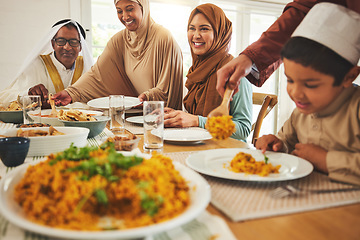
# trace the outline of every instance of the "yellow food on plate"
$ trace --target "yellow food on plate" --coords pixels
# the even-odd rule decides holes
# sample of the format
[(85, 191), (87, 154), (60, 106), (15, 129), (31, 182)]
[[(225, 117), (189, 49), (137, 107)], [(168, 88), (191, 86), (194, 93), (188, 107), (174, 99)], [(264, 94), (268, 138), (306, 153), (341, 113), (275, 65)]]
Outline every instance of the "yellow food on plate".
[(58, 119), (66, 121), (96, 121), (96, 119), (89, 114), (87, 114), (78, 110), (71, 109), (67, 111), (61, 110), (60, 110), (57, 115)]
[(19, 101), (15, 101), (11, 102), (9, 106), (7, 108), (1, 107), (0, 106), (0, 111), (22, 111), (22, 109), (19, 103), (17, 102)]
[(253, 158), (251, 154), (245, 153), (243, 152), (239, 152), (232, 160), (230, 163), (229, 170), (234, 171), (232, 172), (251, 174), (256, 174), (262, 176), (267, 176), (271, 173), (279, 173), (279, 170), (281, 166), (282, 165), (278, 165), (274, 167), (271, 163), (265, 163), (265, 161), (257, 161)]
[(94, 231), (131, 228), (150, 225), (173, 218), (185, 211), (190, 203), (189, 188), (185, 180), (175, 168), (170, 158), (154, 153), (150, 159), (134, 156), (125, 156), (115, 150), (112, 143), (105, 143), (100, 148), (92, 147), (79, 148), (72, 146), (63, 152), (49, 155), (46, 160), (34, 166), (30, 166), (21, 180), (15, 187), (15, 200), (21, 207), (26, 217), (31, 221), (56, 228)]
[(225, 116), (217, 116), (208, 118), (206, 125), (206, 128), (215, 140), (222, 140), (227, 138), (231, 136), (235, 131), (235, 125), (233, 121), (232, 120), (232, 116), (228, 116), (224, 115)]

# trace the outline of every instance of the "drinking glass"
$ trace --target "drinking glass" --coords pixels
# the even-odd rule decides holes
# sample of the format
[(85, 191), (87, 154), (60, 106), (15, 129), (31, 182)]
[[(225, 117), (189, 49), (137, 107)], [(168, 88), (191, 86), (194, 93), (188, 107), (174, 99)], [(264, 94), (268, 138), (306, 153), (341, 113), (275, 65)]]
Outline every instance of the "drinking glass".
[(124, 95), (110, 95), (109, 98), (109, 114), (111, 119), (110, 122), (110, 129), (113, 133), (115, 135), (121, 135), (125, 133), (125, 110), (124, 99)]
[(27, 95), (22, 97), (23, 118), (23, 120), (24, 124), (41, 123), (41, 97), (38, 95)]
[(155, 151), (162, 152), (163, 145), (164, 127), (164, 101), (145, 101), (143, 106), (143, 110), (144, 124), (143, 123), (144, 131), (144, 150), (147, 152)]

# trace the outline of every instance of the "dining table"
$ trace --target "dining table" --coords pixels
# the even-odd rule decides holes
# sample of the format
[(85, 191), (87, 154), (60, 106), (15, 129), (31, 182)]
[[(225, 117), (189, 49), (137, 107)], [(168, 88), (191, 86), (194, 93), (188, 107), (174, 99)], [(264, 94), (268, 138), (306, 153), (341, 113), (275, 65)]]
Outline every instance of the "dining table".
[[(284, 198), (286, 199), (270, 199), (269, 192), (277, 187), (288, 183), (308, 187), (320, 187), (335, 188), (347, 186), (344, 184), (331, 181), (325, 174), (314, 171), (308, 176), (294, 180), (275, 182), (250, 182), (219, 178), (200, 173), (208, 182), (211, 188), (211, 200), (206, 209), (206, 215), (202, 218), (208, 218), (212, 215), (221, 219), (231, 233), (231, 238), (222, 237), (214, 235), (205, 240), (228, 239), (249, 239), (253, 240), (262, 239), (276, 240), (287, 239), (354, 239), (360, 240), (360, 195), (360, 191), (355, 191), (348, 193), (334, 193)], [(221, 140), (208, 139), (189, 144), (164, 141), (164, 145), (160, 153), (172, 159), (186, 165), (186, 160), (191, 156), (198, 153), (214, 150), (229, 149), (235, 149), (239, 151), (246, 149), (255, 150), (254, 145), (232, 138)], [(137, 151), (144, 152), (142, 126), (127, 123), (126, 129), (134, 133), (140, 140), (137, 147)], [(96, 138), (87, 139), (89, 143), (97, 144), (105, 139), (110, 131), (106, 129)], [(183, 239), (191, 239), (202, 240), (195, 236)], [(2, 226), (1, 222), (6, 220), (0, 219), (0, 230)], [(173, 239), (171, 238), (154, 238), (158, 239)], [(215, 222), (212, 227), (217, 227)]]
[[(207, 208), (209, 212), (218, 216), (225, 220), (227, 224), (238, 240), (242, 239), (261, 240), (265, 239), (269, 240), (290, 239), (315, 239), (319, 240), (324, 239), (349, 239), (359, 240), (360, 238), (360, 223), (360, 203), (358, 203), (307, 211), (281, 215), (253, 219), (251, 220), (233, 221), (211, 203)], [(246, 148), (253, 147), (252, 145), (232, 138), (228, 138), (224, 140), (207, 140), (200, 144), (186, 146), (174, 144), (169, 144), (165, 141), (163, 149), (164, 154), (190, 151), (190, 152), (222, 148)], [(142, 149), (143, 137), (139, 143), (139, 149)]]

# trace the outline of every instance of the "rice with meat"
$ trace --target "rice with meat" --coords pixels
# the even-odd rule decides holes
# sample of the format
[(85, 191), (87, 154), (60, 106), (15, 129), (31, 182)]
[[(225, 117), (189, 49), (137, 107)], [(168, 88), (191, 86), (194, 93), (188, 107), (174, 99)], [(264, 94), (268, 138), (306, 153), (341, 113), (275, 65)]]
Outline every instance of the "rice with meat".
[(27, 218), (31, 221), (52, 227), (68, 229), (98, 231), (98, 230), (131, 228), (149, 225), (170, 219), (184, 212), (190, 203), (189, 189), (185, 180), (174, 167), (170, 158), (154, 153), (150, 159), (145, 159), (135, 156), (125, 156), (115, 151), (112, 142), (100, 148), (77, 148), (73, 146), (61, 153), (49, 155), (45, 161), (33, 166), (29, 166), (26, 173), (15, 189), (15, 200), (22, 208)]

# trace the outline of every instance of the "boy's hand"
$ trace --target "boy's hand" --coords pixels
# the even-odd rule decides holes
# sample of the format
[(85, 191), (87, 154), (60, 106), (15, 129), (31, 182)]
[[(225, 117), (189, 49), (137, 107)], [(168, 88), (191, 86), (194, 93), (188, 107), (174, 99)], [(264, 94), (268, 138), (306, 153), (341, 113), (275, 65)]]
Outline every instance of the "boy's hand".
[(315, 168), (316, 169), (325, 173), (328, 173), (328, 171), (326, 163), (326, 159), (327, 151), (323, 148), (319, 146), (312, 144), (303, 144), (299, 143), (295, 145), (295, 150), (292, 151), (292, 154), (307, 160), (313, 164)]
[(257, 139), (255, 146), (256, 148), (262, 150), (262, 153), (265, 153), (266, 150), (269, 150), (277, 152), (282, 150), (283, 146), (283, 142), (278, 138), (274, 135), (270, 134), (269, 135), (265, 135)]

